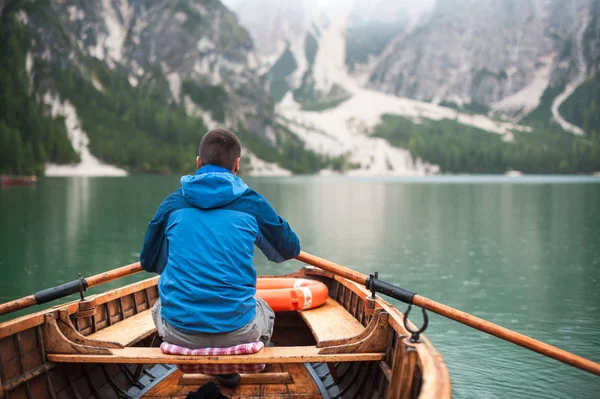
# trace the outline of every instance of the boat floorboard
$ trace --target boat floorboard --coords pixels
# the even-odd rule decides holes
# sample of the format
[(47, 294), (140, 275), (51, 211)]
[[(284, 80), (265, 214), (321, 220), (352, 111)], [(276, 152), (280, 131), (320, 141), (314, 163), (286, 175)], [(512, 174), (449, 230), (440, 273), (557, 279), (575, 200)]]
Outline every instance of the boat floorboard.
[[(289, 373), (293, 380), (293, 382), (281, 384), (256, 384), (240, 385), (234, 388), (220, 387), (223, 394), (233, 399), (253, 397), (251, 398), (280, 399), (286, 398), (311, 399), (323, 399), (319, 389), (306, 368), (303, 364), (272, 364), (264, 371), (271, 373)], [(153, 399), (173, 399), (185, 398), (189, 391), (195, 392), (200, 386), (198, 385), (180, 385), (179, 381), (182, 375), (181, 371), (177, 370), (171, 374), (146, 393), (142, 398)]]

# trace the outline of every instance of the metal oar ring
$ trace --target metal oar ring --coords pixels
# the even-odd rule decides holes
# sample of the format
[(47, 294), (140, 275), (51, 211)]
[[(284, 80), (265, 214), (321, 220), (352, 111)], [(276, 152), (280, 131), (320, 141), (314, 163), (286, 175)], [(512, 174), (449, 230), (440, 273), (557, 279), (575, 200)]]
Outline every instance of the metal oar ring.
[(410, 342), (415, 343), (421, 343), (419, 335), (425, 331), (428, 325), (428, 317), (425, 308), (422, 308), (423, 320), (424, 318), (422, 327), (417, 330), (412, 330), (409, 326), (407, 322), (409, 313), (413, 304), (409, 302), (406, 312), (404, 313), (404, 317), (403, 324), (407, 331), (411, 333)]

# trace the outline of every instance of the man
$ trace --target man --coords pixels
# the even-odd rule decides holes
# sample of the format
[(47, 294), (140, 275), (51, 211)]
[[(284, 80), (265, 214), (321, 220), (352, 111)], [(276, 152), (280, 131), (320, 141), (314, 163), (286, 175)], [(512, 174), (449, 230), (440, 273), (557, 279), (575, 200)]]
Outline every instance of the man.
[(167, 342), (190, 348), (225, 347), (261, 340), (267, 345), (273, 332), (274, 313), (262, 299), (255, 299), (256, 287), (256, 271), (252, 264), (254, 245), (258, 246), (270, 260), (278, 263), (296, 257), (300, 251), (299, 240), (286, 221), (280, 217), (262, 196), (251, 189), (236, 175), (240, 166), (241, 145), (236, 135), (225, 129), (213, 129), (202, 138), (196, 162), (198, 169), (194, 175), (181, 177), (181, 187), (164, 200), (149, 224), (140, 258), (142, 267), (147, 271), (161, 274), (158, 285), (160, 297), (153, 309), (153, 317), (159, 334)]

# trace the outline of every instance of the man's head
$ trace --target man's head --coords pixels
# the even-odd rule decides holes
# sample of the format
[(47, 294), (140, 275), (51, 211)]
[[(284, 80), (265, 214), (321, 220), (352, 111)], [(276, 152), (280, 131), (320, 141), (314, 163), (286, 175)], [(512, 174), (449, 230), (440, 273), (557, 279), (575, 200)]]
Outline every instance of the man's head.
[(198, 168), (207, 165), (219, 166), (229, 170), (235, 174), (239, 170), (239, 166), (241, 153), (241, 145), (237, 136), (230, 131), (223, 129), (213, 129), (204, 135), (200, 143), (199, 150), (199, 155), (197, 158), (197, 164)]

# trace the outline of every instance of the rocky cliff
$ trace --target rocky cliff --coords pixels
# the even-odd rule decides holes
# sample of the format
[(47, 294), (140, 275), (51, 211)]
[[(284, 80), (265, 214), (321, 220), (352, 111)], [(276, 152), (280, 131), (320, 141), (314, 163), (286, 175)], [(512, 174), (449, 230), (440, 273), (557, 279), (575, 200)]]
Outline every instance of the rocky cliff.
[[(231, 97), (224, 105), (227, 118), (242, 117), (246, 114), (262, 114), (265, 106), (263, 85), (254, 70), (257, 65), (253, 49), (253, 43), (246, 30), (238, 24), (236, 16), (217, 0), (174, 1), (162, 0), (105, 0), (94, 2), (72, 0), (74, 1), (50, 1), (45, 7), (41, 6), (29, 15), (25, 12), (28, 27), (35, 32), (36, 41), (32, 53), (34, 57), (43, 55), (56, 63), (73, 62), (83, 68), (92, 58), (105, 63), (109, 69), (125, 74), (133, 87), (144, 85), (156, 88), (177, 103), (182, 102), (189, 96), (185, 87), (186, 82), (201, 88), (218, 85)], [(221, 120), (225, 115), (215, 115), (214, 109), (210, 116)]]
[[(65, 118), (69, 137), (77, 152), (81, 154), (84, 149), (80, 144), (88, 139), (90, 152), (101, 161), (119, 165), (130, 171), (180, 171), (184, 164), (183, 158), (191, 156), (203, 131), (217, 124), (243, 130), (245, 134), (260, 137), (273, 137), (276, 130), (273, 124), (273, 106), (265, 90), (265, 82), (256, 71), (257, 65), (253, 43), (247, 31), (238, 24), (236, 16), (217, 0), (153, 0), (147, 1), (135, 0), (69, 1), (54, 0), (36, 2), (14, 1), (5, 3), (2, 12), (3, 21), (15, 24), (15, 29), (23, 29), (23, 39), (15, 49), (26, 59), (23, 72), (28, 74), (30, 96), (47, 107), (46, 113), (56, 118)], [(4, 39), (6, 43), (15, 42), (14, 28)], [(22, 142), (31, 141), (26, 135), (22, 135)], [(155, 151), (139, 148), (154, 147)]]
[[(598, 110), (596, 69), (598, 52), (598, 0), (579, 0), (566, 3), (559, 0), (444, 0), (432, 1), (400, 0), (312, 2), (308, 8), (304, 2), (295, 2), (293, 12), (275, 0), (252, 2), (241, 0), (224, 0), (239, 13), (241, 22), (259, 43), (267, 43), (259, 51), (279, 117), (291, 123), (310, 148), (327, 154), (345, 151), (350, 160), (362, 166), (356, 172), (381, 174), (428, 173), (440, 166), (441, 170), (496, 173), (515, 168), (537, 173), (587, 171), (599, 169), (598, 142), (586, 143), (575, 136), (586, 136), (595, 141), (600, 127), (593, 116)], [(410, 151), (402, 154), (394, 153), (375, 138), (385, 138), (388, 143)], [(287, 28), (288, 20), (280, 16), (292, 14), (293, 29)], [(272, 21), (266, 29), (262, 21)]]
[[(70, 170), (53, 164), (75, 162), (98, 166), (107, 163), (132, 172), (172, 172), (186, 169), (201, 132), (217, 124), (233, 128), (241, 135), (251, 161), (269, 173), (310, 173), (325, 169), (366, 174), (424, 174), (440, 170), (496, 172), (520, 166), (539, 172), (596, 170), (597, 139), (600, 135), (598, 100), (600, 45), (600, 0), (576, 0), (566, 4), (559, 0), (331, 0), (283, 2), (275, 0), (224, 0), (229, 9), (217, 0), (85, 0), (7, 1), (0, 1), (0, 46), (5, 56), (0, 67), (0, 143), (6, 152), (0, 161), (0, 171), (37, 172), (49, 161), (52, 174)], [(461, 160), (474, 151), (480, 153), (485, 167)], [(541, 160), (535, 168), (527, 168), (532, 153)], [(550, 159), (538, 148), (552, 148)], [(595, 140), (590, 143), (572, 136)], [(481, 139), (487, 144), (474, 146)]]
[(591, 71), (590, 62), (583, 57), (583, 35), (593, 13), (591, 0), (579, 0), (566, 3), (559, 0), (477, 0), (446, 0), (437, 2), (430, 15), (423, 19), (413, 31), (395, 43), (371, 71), (369, 86), (392, 94), (438, 103), (445, 103), (482, 110), (492, 108), (499, 113), (520, 118), (535, 108), (547, 87), (570, 82)]

